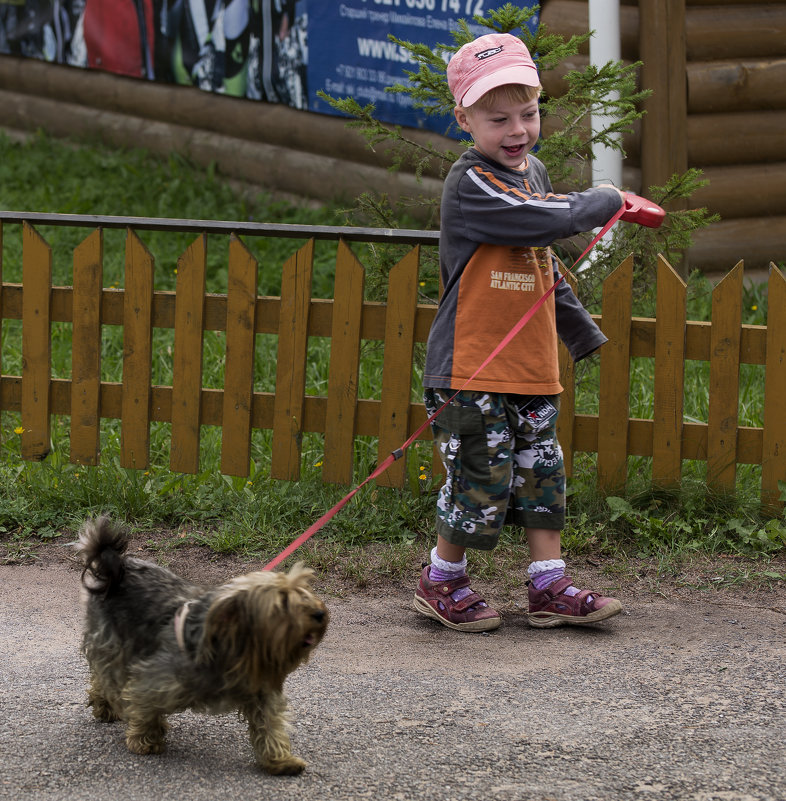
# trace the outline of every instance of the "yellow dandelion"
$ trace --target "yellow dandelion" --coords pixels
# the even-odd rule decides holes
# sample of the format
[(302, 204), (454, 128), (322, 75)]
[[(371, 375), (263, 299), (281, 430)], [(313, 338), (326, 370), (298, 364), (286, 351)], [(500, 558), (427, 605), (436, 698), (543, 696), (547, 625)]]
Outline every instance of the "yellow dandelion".
[(753, 305), (751, 308), (751, 310), (755, 311), (758, 310), (758, 306), (757, 305)]
[(314, 464), (315, 467), (320, 467), (323, 465), (323, 461), (319, 461)]
[(24, 434), (24, 430), (25, 430), (23, 426), (19, 426), (15, 428), (14, 429), (14, 433), (18, 435)]

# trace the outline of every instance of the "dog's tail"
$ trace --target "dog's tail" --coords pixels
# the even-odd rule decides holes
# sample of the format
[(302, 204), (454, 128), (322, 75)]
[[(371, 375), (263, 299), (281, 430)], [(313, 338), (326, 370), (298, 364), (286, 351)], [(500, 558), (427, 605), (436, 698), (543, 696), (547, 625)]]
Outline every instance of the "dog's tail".
[(86, 521), (81, 528), (76, 546), (77, 553), (83, 565), (82, 582), (89, 592), (105, 594), (121, 581), (125, 572), (124, 554), (128, 546), (128, 538), (124, 531), (114, 526), (107, 516), (102, 516), (97, 519)]

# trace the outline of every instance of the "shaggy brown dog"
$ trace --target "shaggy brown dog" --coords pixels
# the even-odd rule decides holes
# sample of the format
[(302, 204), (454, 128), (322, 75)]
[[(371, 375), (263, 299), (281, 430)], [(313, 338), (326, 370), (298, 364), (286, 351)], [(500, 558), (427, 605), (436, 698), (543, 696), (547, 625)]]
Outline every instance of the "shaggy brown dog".
[(329, 618), (325, 605), (310, 591), (314, 572), (297, 563), (288, 574), (256, 571), (233, 579), (220, 587), (205, 588), (191, 584), (163, 567), (125, 555), (129, 540), (104, 517), (84, 523), (76, 548), (84, 567), (82, 596), (86, 619), (82, 648), (89, 664), (91, 680), (88, 696), (95, 717), (104, 721), (124, 720), (128, 750), (142, 755), (164, 751), (168, 714), (186, 709), (217, 714), (235, 709), (246, 720), (258, 765), (273, 774), (297, 774), (307, 763), (292, 755), (287, 728), (287, 701), (282, 689), (286, 676), (307, 660), (324, 635)]

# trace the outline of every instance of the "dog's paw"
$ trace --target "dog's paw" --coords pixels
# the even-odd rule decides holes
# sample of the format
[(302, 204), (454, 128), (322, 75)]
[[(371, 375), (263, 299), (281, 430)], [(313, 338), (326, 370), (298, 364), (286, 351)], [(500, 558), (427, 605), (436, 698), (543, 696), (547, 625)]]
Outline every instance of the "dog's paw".
[(305, 768), (307, 763), (303, 760), (297, 757), (291, 755), (288, 757), (265, 762), (262, 766), (264, 770), (272, 775), (299, 775)]
[(164, 752), (166, 747), (164, 740), (160, 740), (127, 735), (126, 740), (126, 744), (129, 751), (136, 754), (143, 755), (160, 754)]
[(92, 715), (98, 720), (104, 722), (114, 722), (120, 719), (119, 715), (117, 715), (111, 705), (105, 702), (99, 702), (93, 701), (88, 705), (92, 706)]

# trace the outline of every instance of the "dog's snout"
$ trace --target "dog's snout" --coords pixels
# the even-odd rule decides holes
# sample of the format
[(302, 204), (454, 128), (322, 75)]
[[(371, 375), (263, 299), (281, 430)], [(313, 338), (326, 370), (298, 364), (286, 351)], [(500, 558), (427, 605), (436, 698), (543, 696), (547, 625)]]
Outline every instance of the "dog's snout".
[(321, 623), (325, 618), (325, 614), (324, 610), (317, 610), (312, 613), (312, 617), (317, 623)]

